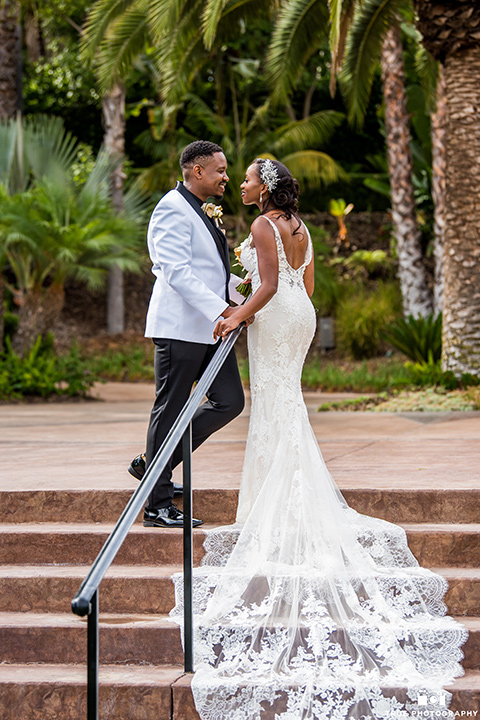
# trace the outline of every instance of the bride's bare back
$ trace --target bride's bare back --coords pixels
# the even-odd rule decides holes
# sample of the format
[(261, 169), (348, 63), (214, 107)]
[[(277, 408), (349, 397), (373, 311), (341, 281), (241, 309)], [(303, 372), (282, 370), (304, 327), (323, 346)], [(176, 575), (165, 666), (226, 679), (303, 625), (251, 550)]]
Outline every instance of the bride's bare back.
[(271, 211), (265, 215), (272, 220), (279, 230), (288, 263), (296, 270), (304, 263), (308, 245), (308, 240), (306, 230), (304, 224), (300, 220), (300, 228), (298, 219), (293, 217), (288, 220), (277, 211)]

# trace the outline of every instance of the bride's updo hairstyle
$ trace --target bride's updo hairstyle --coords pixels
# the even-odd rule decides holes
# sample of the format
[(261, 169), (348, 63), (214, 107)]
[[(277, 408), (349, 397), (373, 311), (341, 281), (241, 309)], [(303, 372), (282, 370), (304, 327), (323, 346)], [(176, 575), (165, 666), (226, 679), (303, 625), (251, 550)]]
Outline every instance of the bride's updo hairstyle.
[(289, 221), (293, 216), (299, 223), (293, 234), (296, 234), (301, 225), (300, 219), (298, 215), (298, 206), (299, 186), (298, 182), (292, 175), (288, 168), (282, 163), (276, 160), (268, 160), (261, 158), (257, 158), (253, 163), (257, 169), (259, 177), (262, 182), (266, 182), (270, 193), (262, 208), (261, 215), (270, 210), (278, 209), (283, 217)]

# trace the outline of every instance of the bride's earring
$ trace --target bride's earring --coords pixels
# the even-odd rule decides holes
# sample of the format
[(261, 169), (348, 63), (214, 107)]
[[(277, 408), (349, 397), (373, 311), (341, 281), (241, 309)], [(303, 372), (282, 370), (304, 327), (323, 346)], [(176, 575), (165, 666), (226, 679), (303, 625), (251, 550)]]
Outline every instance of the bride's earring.
[(262, 202), (262, 192), (260, 192), (260, 196), (259, 200), (261, 204)]

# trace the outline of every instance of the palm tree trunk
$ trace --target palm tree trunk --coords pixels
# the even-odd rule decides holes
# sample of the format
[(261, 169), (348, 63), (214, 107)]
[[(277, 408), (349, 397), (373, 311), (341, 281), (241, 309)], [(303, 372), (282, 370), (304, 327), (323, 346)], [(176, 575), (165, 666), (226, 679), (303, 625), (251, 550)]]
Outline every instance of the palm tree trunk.
[(381, 61), (383, 89), (385, 105), (385, 118), (387, 153), (391, 191), (392, 212), (397, 250), (400, 282), (405, 316), (427, 316), (432, 310), (431, 296), (427, 284), (421, 249), (421, 237), (416, 218), (416, 209), (412, 181), (412, 171), (413, 165), (410, 146), (411, 140), (405, 90), (405, 78), (400, 30), (396, 25), (388, 29), (383, 43)]
[(434, 206), (434, 251), (435, 269), (434, 292), (434, 308), (435, 314), (442, 312), (443, 306), (444, 278), (444, 243), (445, 221), (445, 181), (446, 169), (445, 146), (446, 101), (445, 92), (445, 83), (443, 66), (439, 64), (439, 72), (436, 91), (436, 107), (431, 116), (432, 160), (432, 191)]
[(19, 0), (1, 0), (0, 5), (0, 118), (12, 118), (21, 107), (21, 40), (19, 18)]
[(480, 126), (480, 47), (478, 43), (446, 57), (444, 68), (445, 76), (447, 109), (446, 130), (446, 212), (444, 266), (445, 280), (444, 297), (442, 365), (444, 370), (451, 370), (458, 376), (464, 373), (480, 374), (480, 204), (477, 194), (479, 172)]
[(54, 283), (45, 289), (32, 290), (24, 296), (18, 314), (18, 326), (12, 341), (12, 348), (20, 357), (24, 357), (32, 347), (39, 335), (44, 335), (52, 329), (64, 306), (64, 286), (59, 283)]
[(4, 348), (4, 331), (5, 309), (5, 285), (4, 278), (2, 273), (2, 269), (0, 267), (0, 353)]
[[(105, 130), (104, 141), (105, 147), (109, 153), (118, 158), (123, 157), (125, 142), (125, 102), (126, 92), (123, 84), (117, 83), (103, 96), (102, 105)], [(124, 294), (124, 280), (123, 271), (118, 267), (112, 267), (109, 276), (107, 308), (107, 328), (109, 333), (120, 333), (124, 331), (125, 323)], [(123, 197), (124, 174), (122, 165), (120, 163), (112, 174), (111, 183), (111, 189), (112, 205), (117, 213), (122, 213), (124, 208)]]

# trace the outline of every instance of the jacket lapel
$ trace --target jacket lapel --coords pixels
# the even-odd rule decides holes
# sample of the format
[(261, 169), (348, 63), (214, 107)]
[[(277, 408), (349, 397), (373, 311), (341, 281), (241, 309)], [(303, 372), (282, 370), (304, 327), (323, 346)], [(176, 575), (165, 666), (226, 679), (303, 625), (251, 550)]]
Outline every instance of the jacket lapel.
[(201, 208), (201, 206), (192, 198), (190, 193), (186, 190), (181, 182), (177, 182), (176, 189), (185, 199), (200, 217), (208, 229), (214, 240), (223, 262), (228, 278), (230, 277), (230, 266), (227, 248), (226, 238), (223, 232), (215, 226), (214, 222), (210, 220)]

